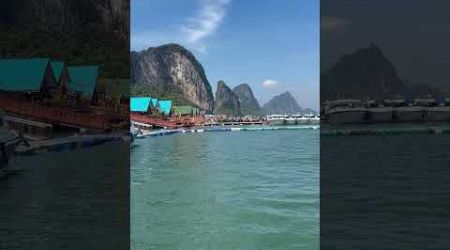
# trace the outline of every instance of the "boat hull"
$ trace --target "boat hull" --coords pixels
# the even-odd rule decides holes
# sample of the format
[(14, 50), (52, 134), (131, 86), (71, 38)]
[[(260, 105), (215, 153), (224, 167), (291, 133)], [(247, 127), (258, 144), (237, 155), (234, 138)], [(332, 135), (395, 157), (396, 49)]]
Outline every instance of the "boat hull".
[(268, 123), (270, 125), (285, 125), (287, 124), (286, 120), (282, 119), (284, 120), (280, 119), (275, 119), (277, 120), (269, 120)]
[(389, 123), (393, 121), (393, 117), (394, 111), (393, 113), (393, 108), (373, 108), (368, 110), (368, 118), (370, 123)]
[(425, 120), (425, 111), (423, 107), (402, 107), (394, 109), (394, 121), (397, 122), (420, 122)]
[(289, 118), (285, 120), (286, 125), (294, 125), (298, 124), (298, 120), (296, 119), (289, 119)]
[(433, 107), (428, 109), (428, 112), (426, 116), (426, 120), (428, 121), (437, 122), (450, 122), (450, 106), (446, 106), (442, 107)]
[(330, 124), (356, 124), (367, 123), (367, 111), (363, 110), (356, 110), (352, 111), (340, 111), (332, 112), (329, 114), (328, 121)]

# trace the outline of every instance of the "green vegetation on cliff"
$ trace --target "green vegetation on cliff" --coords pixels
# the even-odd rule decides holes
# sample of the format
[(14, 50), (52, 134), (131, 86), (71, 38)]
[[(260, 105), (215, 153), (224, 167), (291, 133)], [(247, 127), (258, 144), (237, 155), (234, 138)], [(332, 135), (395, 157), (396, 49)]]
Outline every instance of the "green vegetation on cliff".
[(130, 90), (130, 95), (133, 96), (148, 96), (160, 99), (163, 99), (172, 100), (174, 105), (179, 106), (186, 105), (195, 106), (194, 104), (189, 101), (185, 98), (184, 97), (182, 93), (172, 90), (174, 89), (166, 88), (167, 89), (162, 88), (158, 89), (156, 88), (152, 88), (151, 86), (139, 84), (132, 84)]

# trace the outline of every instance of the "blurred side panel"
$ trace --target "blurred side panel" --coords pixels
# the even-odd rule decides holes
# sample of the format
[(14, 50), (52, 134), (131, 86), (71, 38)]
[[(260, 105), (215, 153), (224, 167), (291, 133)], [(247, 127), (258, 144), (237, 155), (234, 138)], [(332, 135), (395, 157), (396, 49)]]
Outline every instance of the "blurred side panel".
[(450, 2), (435, 0), (428, 1), (410, 0), (406, 1), (364, 0), (321, 0), (321, 120), (321, 248), (331, 249), (446, 249), (450, 243), (450, 213), (448, 209), (450, 193), (450, 154), (448, 150), (450, 143), (450, 71), (450, 33), (446, 24), (450, 22)]
[(18, 1), (1, 1), (0, 6), (0, 158), (0, 249), (58, 249), (62, 248), (79, 249), (129, 249), (129, 150), (130, 146), (129, 125), (129, 0), (22, 0)]

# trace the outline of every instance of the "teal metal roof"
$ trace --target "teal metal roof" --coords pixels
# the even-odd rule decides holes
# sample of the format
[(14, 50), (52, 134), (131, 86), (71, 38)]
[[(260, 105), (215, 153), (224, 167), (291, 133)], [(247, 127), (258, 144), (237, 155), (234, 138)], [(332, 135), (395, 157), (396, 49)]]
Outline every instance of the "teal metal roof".
[(130, 102), (130, 111), (133, 112), (147, 112), (147, 111), (149, 108), (149, 106), (151, 98), (149, 97), (131, 97)]
[(49, 62), (49, 58), (36, 58), (32, 59), (0, 59), (0, 89), (6, 91), (40, 91), (41, 87)]
[(58, 61), (51, 61), (50, 64), (52, 68), (53, 72), (54, 75), (57, 82), (59, 82), (64, 68), (64, 62)]
[(70, 75), (69, 87), (72, 91), (81, 93), (83, 95), (88, 97), (92, 97), (93, 93), (94, 93), (97, 81), (98, 73), (98, 66), (75, 66), (73, 67), (68, 67), (69, 77)]
[(170, 100), (162, 100), (158, 101), (159, 112), (164, 114), (165, 115), (169, 115), (171, 110), (172, 105), (172, 101)]
[(151, 104), (153, 108), (156, 108), (158, 103), (158, 99), (156, 98), (152, 98), (151, 100)]

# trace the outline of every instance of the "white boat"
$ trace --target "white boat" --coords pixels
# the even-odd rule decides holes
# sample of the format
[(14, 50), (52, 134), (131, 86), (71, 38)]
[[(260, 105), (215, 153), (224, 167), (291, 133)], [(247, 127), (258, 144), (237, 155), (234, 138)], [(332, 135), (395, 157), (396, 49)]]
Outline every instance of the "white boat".
[(442, 105), (441, 106), (437, 106), (429, 108), (429, 112), (428, 121), (439, 122), (450, 122), (450, 106), (446, 106)]
[(399, 98), (401, 99), (392, 100), (394, 113), (393, 117), (393, 121), (398, 122), (419, 122), (424, 120), (426, 111), (426, 107), (422, 106), (419, 105), (413, 102), (406, 102), (403, 98)]
[(389, 100), (386, 100), (382, 102), (377, 102), (373, 100), (370, 101), (366, 103), (368, 107), (368, 119), (370, 123), (385, 123), (392, 122), (393, 118), (394, 110)]
[(316, 124), (320, 123), (320, 117), (311, 113), (307, 114), (304, 114), (299, 121), (300, 121), (299, 124)]
[(299, 121), (302, 117), (302, 115), (296, 114), (298, 115), (293, 115), (286, 117), (286, 125), (296, 125), (300, 122)]
[(306, 115), (302, 115), (302, 116), (297, 118), (297, 123), (295, 123), (300, 125), (304, 124), (308, 124), (311, 123), (311, 117), (309, 117)]
[(310, 123), (313, 124), (320, 124), (320, 116), (318, 115), (314, 115), (314, 117), (310, 118)]
[(428, 108), (427, 116), (426, 117), (428, 121), (439, 122), (450, 122), (450, 98), (445, 98), (436, 105)]
[(134, 138), (144, 138), (152, 134), (153, 128), (153, 126), (148, 124), (137, 122), (131, 121), (130, 131), (133, 137), (134, 134)]
[(286, 117), (287, 116), (283, 115), (273, 114), (274, 115), (270, 115), (266, 116), (267, 119), (267, 123), (270, 125), (283, 125), (287, 124)]
[(340, 100), (336, 100), (328, 103), (329, 107), (327, 109), (327, 119), (330, 124), (345, 124), (366, 123), (367, 121), (367, 112), (368, 112), (367, 108), (363, 106), (361, 100), (347, 99)]

